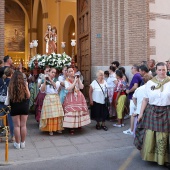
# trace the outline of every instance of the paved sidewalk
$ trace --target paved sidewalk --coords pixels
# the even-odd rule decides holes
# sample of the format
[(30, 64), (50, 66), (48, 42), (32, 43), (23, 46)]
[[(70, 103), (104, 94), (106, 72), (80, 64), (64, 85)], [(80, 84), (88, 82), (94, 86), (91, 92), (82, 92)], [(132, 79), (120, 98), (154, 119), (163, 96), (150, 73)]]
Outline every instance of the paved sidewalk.
[[(53, 136), (49, 136), (47, 132), (41, 132), (38, 127), (38, 125), (34, 118), (34, 115), (29, 115), (27, 124), (28, 132), (26, 140), (26, 148), (18, 150), (14, 148), (12, 143), (9, 143), (9, 164), (16, 164), (26, 162), (44, 160), (55, 157), (55, 158), (60, 157), (66, 155), (74, 155), (84, 153), (99, 151), (116, 148), (127, 147), (133, 147), (133, 136), (125, 135), (121, 132), (129, 127), (129, 120), (125, 120), (125, 127), (121, 128), (117, 128), (112, 126), (113, 122), (106, 121), (106, 124), (109, 129), (108, 131), (100, 130), (96, 130), (95, 127), (96, 123), (94, 121), (89, 125), (82, 128), (81, 130), (77, 129), (74, 135), (70, 135), (67, 129), (61, 134), (56, 133), (55, 132)], [(5, 141), (0, 144), (0, 163), (4, 163)]]

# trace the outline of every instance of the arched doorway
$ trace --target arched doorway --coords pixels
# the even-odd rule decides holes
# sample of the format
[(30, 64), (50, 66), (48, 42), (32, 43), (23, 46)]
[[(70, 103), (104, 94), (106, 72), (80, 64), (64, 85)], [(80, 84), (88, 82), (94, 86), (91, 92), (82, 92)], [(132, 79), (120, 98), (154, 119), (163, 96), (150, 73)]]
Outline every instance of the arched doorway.
[(5, 3), (5, 45), (7, 52), (8, 50), (7, 54), (11, 56), (13, 58), (15, 66), (16, 65), (18, 65), (22, 58), (24, 66), (26, 66), (29, 57), (28, 50), (29, 35), (28, 31), (30, 27), (30, 24), (28, 15), (26, 10), (22, 4), (17, 0), (6, 0)]
[[(65, 21), (63, 34), (63, 38), (64, 42), (66, 42), (65, 52), (70, 56), (72, 56), (72, 51), (71, 40), (74, 39), (75, 39), (75, 22), (73, 16), (69, 15), (66, 19)], [(74, 53), (75, 55), (75, 52)]]

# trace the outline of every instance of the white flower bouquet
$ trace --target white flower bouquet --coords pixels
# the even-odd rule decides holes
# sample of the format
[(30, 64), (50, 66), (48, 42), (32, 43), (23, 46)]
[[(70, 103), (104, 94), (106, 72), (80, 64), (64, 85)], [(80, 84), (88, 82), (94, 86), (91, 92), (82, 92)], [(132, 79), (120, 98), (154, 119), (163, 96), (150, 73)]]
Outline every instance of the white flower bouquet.
[(37, 59), (38, 63), (38, 67), (41, 69), (45, 69), (43, 68), (47, 65), (51, 67), (53, 67), (59, 70), (61, 70), (64, 66), (68, 66), (71, 65), (71, 58), (72, 57), (68, 56), (65, 52), (61, 54), (57, 54), (53, 53), (49, 55), (42, 55), (42, 56), (38, 54), (32, 58), (31, 59), (28, 65), (28, 66), (31, 70), (35, 68), (35, 64), (34, 64)]

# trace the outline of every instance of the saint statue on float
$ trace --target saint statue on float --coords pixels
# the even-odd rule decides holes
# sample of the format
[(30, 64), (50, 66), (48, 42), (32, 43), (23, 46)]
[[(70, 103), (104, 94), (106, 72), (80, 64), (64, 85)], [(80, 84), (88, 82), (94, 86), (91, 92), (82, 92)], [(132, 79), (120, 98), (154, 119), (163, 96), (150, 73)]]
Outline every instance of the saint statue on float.
[(56, 46), (57, 40), (57, 31), (56, 27), (52, 27), (51, 24), (48, 24), (46, 33), (45, 34), (44, 39), (46, 42), (46, 54), (48, 54), (48, 55), (52, 53), (57, 53), (57, 44)]

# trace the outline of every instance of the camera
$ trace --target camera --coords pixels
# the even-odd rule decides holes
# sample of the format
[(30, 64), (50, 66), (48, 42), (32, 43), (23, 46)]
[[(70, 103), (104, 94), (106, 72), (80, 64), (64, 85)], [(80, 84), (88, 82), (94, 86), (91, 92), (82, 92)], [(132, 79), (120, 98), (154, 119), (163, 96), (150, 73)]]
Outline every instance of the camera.
[(45, 79), (48, 80), (49, 80), (48, 74), (45, 74)]
[(45, 77), (47, 78), (45, 79), (49, 81), (49, 77)]
[(78, 78), (81, 76), (77, 75), (75, 76)]

